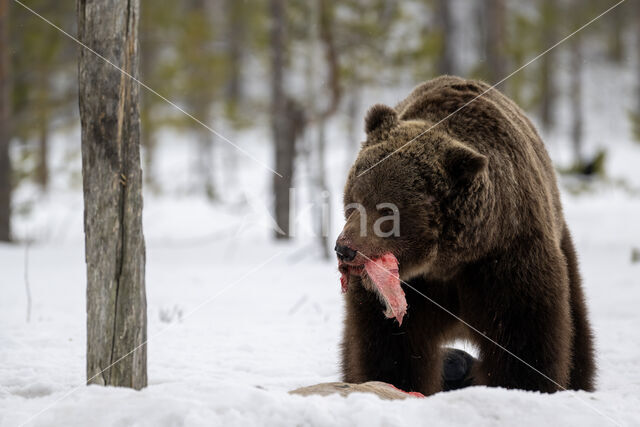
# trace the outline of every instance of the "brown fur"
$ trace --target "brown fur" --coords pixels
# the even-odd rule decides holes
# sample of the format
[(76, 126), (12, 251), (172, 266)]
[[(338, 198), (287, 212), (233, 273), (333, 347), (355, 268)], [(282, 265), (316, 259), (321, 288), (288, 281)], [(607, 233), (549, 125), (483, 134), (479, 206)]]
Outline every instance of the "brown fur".
[[(552, 392), (563, 388), (593, 390), (595, 370), (591, 335), (574, 248), (564, 220), (553, 167), (541, 139), (522, 111), (509, 99), (492, 89), (358, 178), (360, 174), (490, 87), (485, 83), (444, 76), (422, 84), (394, 108), (381, 105), (373, 106), (366, 118), (367, 138), (348, 176), (344, 198), (345, 205), (356, 202), (366, 206), (368, 235), (359, 236), (360, 211), (345, 211), (347, 222), (338, 242), (371, 257), (390, 251), (398, 258), (401, 278), (555, 381), (548, 380), (405, 285), (408, 312), (402, 326), (385, 317), (378, 297), (362, 285), (359, 276), (351, 276), (346, 299), (346, 314), (343, 347), (343, 374), (346, 382), (385, 381), (403, 389), (430, 394), (441, 391), (442, 345), (458, 336), (473, 341), (479, 349), (480, 362), (474, 367), (474, 384)], [(375, 206), (386, 201), (397, 204), (400, 214), (400, 237), (377, 237), (373, 232), (374, 221), (384, 215)], [(361, 254), (352, 262), (363, 263)]]

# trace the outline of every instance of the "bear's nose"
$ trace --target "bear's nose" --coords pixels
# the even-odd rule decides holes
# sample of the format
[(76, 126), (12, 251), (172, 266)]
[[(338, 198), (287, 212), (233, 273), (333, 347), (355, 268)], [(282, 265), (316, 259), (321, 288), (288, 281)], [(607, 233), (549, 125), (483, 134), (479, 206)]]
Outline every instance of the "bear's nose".
[(341, 245), (337, 243), (334, 249), (337, 254), (337, 256), (340, 261), (349, 262), (353, 260), (356, 256), (358, 252), (346, 246)]

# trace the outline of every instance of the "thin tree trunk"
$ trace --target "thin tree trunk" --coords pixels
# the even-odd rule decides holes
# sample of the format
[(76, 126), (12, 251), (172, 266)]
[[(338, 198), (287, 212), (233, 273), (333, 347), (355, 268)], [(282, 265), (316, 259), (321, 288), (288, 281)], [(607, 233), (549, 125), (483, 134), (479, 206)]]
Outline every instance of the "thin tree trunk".
[[(640, 25), (636, 25), (636, 41), (635, 39), (636, 45), (636, 65), (637, 87), (636, 86), (637, 93), (636, 97), (637, 107), (637, 113), (640, 118)], [(640, 22), (640, 2), (637, 2), (635, 11), (637, 18), (636, 22)]]
[[(146, 347), (145, 248), (142, 227), (142, 174), (140, 166), (139, 101), (139, 87), (135, 82), (87, 50), (81, 49), (79, 63), (79, 102), (82, 132), (82, 160), (84, 196), (85, 242), (87, 273), (87, 377), (89, 383), (140, 388), (147, 386)], [(77, 6), (79, 39), (84, 43), (133, 76), (138, 76), (138, 0), (78, 0)]]
[[(485, 0), (485, 11), (486, 15), (485, 24), (485, 51), (487, 67), (487, 79), (491, 84), (495, 84), (505, 77), (506, 68), (505, 59), (505, 50), (504, 46), (505, 42), (505, 5), (504, 0)], [(497, 88), (502, 89), (504, 84), (500, 84)]]
[(609, 47), (608, 52), (610, 60), (611, 60), (618, 64), (622, 63), (624, 56), (624, 43), (625, 21), (625, 15), (627, 11), (623, 4), (611, 11), (611, 15), (608, 22), (610, 29), (609, 41), (608, 46)]
[[(218, 197), (214, 180), (214, 138), (212, 133), (204, 127), (200, 126), (194, 129), (196, 142), (194, 171), (196, 175), (195, 185), (198, 192), (203, 190), (206, 197), (212, 201)], [(213, 126), (210, 120), (213, 101), (213, 93), (207, 88), (196, 88), (189, 96), (189, 102), (194, 113), (205, 122)], [(196, 21), (199, 25), (216, 26), (215, 20), (219, 15), (214, 12), (222, 6), (218, 1), (192, 0), (187, 3), (191, 17), (200, 16), (204, 19)], [(209, 56), (214, 55), (209, 50), (208, 45), (213, 41), (206, 33), (201, 36), (197, 36), (193, 42), (202, 50), (203, 54)], [(194, 76), (198, 81), (203, 82), (208, 80), (202, 77), (212, 72), (201, 62), (196, 68)]]
[(357, 82), (351, 85), (350, 90), (350, 95), (347, 104), (347, 133), (349, 141), (348, 150), (345, 168), (347, 171), (351, 166), (357, 154), (360, 147), (359, 132), (360, 126), (360, 120), (358, 120), (361, 106), (362, 90), (361, 85)]
[[(197, 188), (203, 188), (206, 196), (210, 200), (216, 200), (218, 196), (215, 188), (213, 172), (214, 168), (213, 160), (214, 158), (214, 143), (212, 134), (206, 129), (199, 126), (196, 130), (196, 168), (197, 178), (196, 182)], [(207, 117), (204, 114), (197, 117)]]
[[(540, 116), (543, 128), (548, 131), (552, 128), (554, 124), (553, 120), (555, 115), (555, 95), (556, 91), (554, 65), (556, 57), (553, 49), (540, 58), (541, 70), (540, 89), (541, 93)], [(543, 49), (546, 49), (554, 44), (556, 37), (556, 29), (557, 9), (555, 6), (555, 0), (544, 0), (542, 7), (543, 31)]]
[(318, 28), (318, 36), (323, 45), (328, 74), (328, 84), (330, 91), (331, 98), (327, 106), (323, 111), (319, 112), (319, 119), (326, 120), (336, 112), (339, 106), (342, 96), (342, 90), (340, 80), (338, 53), (335, 43), (333, 28), (335, 9), (333, 0), (318, 0), (319, 23)]
[(12, 189), (10, 152), (9, 151), (10, 134), (8, 129), (9, 125), (9, 76), (8, 33), (9, 17), (8, 0), (0, 0), (0, 241), (11, 241), (11, 193)]
[[(306, 61), (307, 105), (312, 121), (317, 124), (317, 140), (312, 137), (309, 138), (308, 157), (308, 169), (311, 179), (311, 194), (313, 206), (313, 228), (318, 234), (318, 242), (322, 250), (323, 257), (328, 260), (332, 254), (329, 248), (328, 236), (330, 225), (330, 200), (326, 177), (325, 153), (326, 141), (326, 121), (325, 114), (331, 114), (337, 106), (336, 102), (341, 98), (341, 92), (338, 77), (338, 70), (337, 55), (333, 41), (332, 27), (333, 15), (333, 4), (326, 0), (319, 0), (310, 4), (311, 9), (307, 38), (308, 51)], [(320, 112), (318, 106), (317, 73), (318, 65), (316, 52), (320, 47), (320, 41), (325, 52), (332, 89), (332, 99), (325, 111)], [(317, 21), (320, 25), (315, 25)]]
[(283, 0), (269, 0), (269, 9), (271, 20), (270, 36), (271, 54), (271, 122), (275, 153), (275, 170), (283, 176), (273, 175), (273, 186), (275, 199), (274, 206), (275, 219), (280, 230), (275, 230), (275, 237), (279, 239), (289, 239), (289, 218), (290, 210), (289, 189), (292, 183), (293, 171), (294, 142), (287, 138), (287, 109), (287, 103), (284, 91), (284, 53), (285, 47), (284, 32), (285, 20)]
[(440, 28), (441, 46), (440, 53), (437, 65), (437, 70), (439, 74), (447, 74), (454, 75), (456, 74), (454, 42), (453, 38), (454, 28), (452, 17), (451, 4), (451, 0), (437, 0), (436, 5), (436, 23)]
[(325, 150), (326, 146), (326, 122), (322, 120), (318, 123), (317, 160), (318, 164), (317, 169), (317, 187), (319, 191), (317, 213), (319, 240), (321, 246), (324, 259), (329, 260), (333, 254), (330, 249), (329, 234), (331, 223), (331, 200), (326, 178)]
[(575, 164), (580, 166), (583, 162), (582, 152), (583, 138), (583, 120), (582, 97), (582, 41), (580, 35), (576, 34), (571, 39), (571, 56), (570, 60), (571, 90), (571, 94), (570, 99), (572, 116), (571, 123), (571, 137)]
[(36, 180), (42, 190), (47, 190), (48, 186), (49, 178), (48, 155), (48, 119), (47, 119), (44, 107), (40, 119), (39, 128), (40, 126), (39, 132), (38, 145), (38, 162), (36, 172)]
[(231, 115), (235, 120), (235, 115), (243, 96), (243, 69), (245, 53), (245, 35), (246, 31), (245, 18), (243, 10), (246, 6), (236, 0), (225, 0), (225, 6), (227, 15), (229, 19), (227, 31), (228, 35), (229, 78), (226, 90), (226, 95), (231, 111)]

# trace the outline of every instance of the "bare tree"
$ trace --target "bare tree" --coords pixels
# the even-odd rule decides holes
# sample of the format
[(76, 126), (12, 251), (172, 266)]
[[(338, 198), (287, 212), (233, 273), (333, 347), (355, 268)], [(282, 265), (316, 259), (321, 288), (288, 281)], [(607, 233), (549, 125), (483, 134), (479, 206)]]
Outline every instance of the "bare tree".
[(454, 33), (454, 28), (452, 16), (451, 4), (451, 0), (437, 0), (436, 5), (436, 25), (438, 25), (441, 39), (441, 49), (437, 65), (438, 74), (448, 74), (452, 75), (457, 74), (455, 60), (455, 52), (453, 35)]
[[(188, 93), (185, 100), (193, 114), (198, 117), (206, 123), (211, 123), (212, 108), (216, 87), (214, 80), (214, 59), (216, 54), (213, 50), (213, 26), (210, 18), (213, 14), (212, 9), (221, 5), (210, 1), (202, 0), (190, 0), (185, 3), (191, 28), (185, 32), (187, 45), (182, 47), (186, 54), (184, 59), (190, 62), (188, 73), (189, 77)], [(214, 135), (202, 125), (193, 128), (196, 145), (194, 150), (195, 160), (193, 170), (195, 177), (196, 188), (204, 188), (205, 195), (211, 200), (216, 200), (218, 196), (214, 181)]]
[[(485, 15), (484, 24), (484, 50), (486, 61), (486, 77), (489, 82), (494, 84), (504, 77), (506, 68), (505, 59), (505, 43), (506, 31), (505, 11), (505, 0), (484, 0), (484, 11)], [(502, 89), (503, 84), (497, 87)]]
[(8, 9), (8, 0), (0, 0), (0, 241), (10, 241), (11, 237), (11, 192), (12, 188), (11, 175), (11, 165), (9, 149), (10, 135), (8, 130), (9, 122), (9, 83), (8, 26), (9, 22)]
[[(640, 118), (640, 25), (636, 25), (636, 38), (635, 42), (636, 52), (636, 61), (637, 61), (636, 65), (637, 87), (636, 86), (637, 93), (637, 113)], [(636, 19), (640, 20), (640, 2), (637, 2), (636, 5), (635, 13), (637, 17)]]
[(235, 0), (225, 0), (224, 6), (226, 14), (229, 18), (226, 30), (227, 34), (229, 70), (228, 74), (229, 78), (226, 87), (226, 96), (231, 110), (231, 116), (235, 119), (236, 110), (242, 101), (244, 93), (243, 80), (243, 67), (245, 62), (246, 48), (246, 19), (244, 9), (248, 6)]
[(299, 132), (294, 128), (300, 125), (293, 122), (291, 112), (300, 117), (301, 110), (294, 100), (287, 98), (284, 88), (285, 56), (285, 27), (286, 21), (283, 0), (269, 0), (269, 6), (270, 19), (271, 75), (271, 123), (275, 152), (275, 170), (283, 176), (281, 177), (274, 174), (273, 179), (275, 220), (280, 230), (276, 230), (275, 237), (279, 239), (286, 239), (290, 237), (289, 223), (290, 207), (290, 196), (289, 191), (292, 187), (293, 181), (296, 136)]
[[(308, 110), (310, 111), (310, 123), (317, 125), (317, 136), (310, 145), (309, 168), (311, 172), (311, 182), (314, 207), (314, 218), (315, 226), (324, 258), (329, 259), (332, 254), (329, 244), (330, 212), (331, 214), (329, 192), (326, 174), (326, 125), (329, 118), (337, 110), (342, 94), (339, 76), (339, 70), (338, 55), (334, 38), (334, 0), (317, 0), (308, 4), (311, 10), (308, 28), (307, 83)], [(330, 93), (327, 105), (322, 108), (318, 105), (319, 94), (324, 92), (324, 86), (318, 91), (318, 77), (316, 71), (319, 67), (316, 51), (321, 48), (324, 52)]]
[[(142, 174), (140, 164), (139, 86), (131, 79), (87, 50), (81, 49), (79, 61), (79, 102), (82, 132), (82, 163), (84, 198), (85, 244), (87, 271), (87, 376), (90, 383), (141, 388), (147, 385), (146, 348), (145, 248), (142, 227)], [(138, 26), (139, 0), (78, 0), (77, 7), (79, 39), (86, 45), (134, 77), (138, 76)]]
[(573, 147), (574, 161), (575, 165), (582, 165), (584, 160), (582, 151), (583, 139), (583, 119), (582, 96), (582, 40), (580, 34), (575, 34), (570, 40), (571, 57), (570, 58), (570, 73), (571, 77), (570, 86), (570, 102), (572, 115), (571, 118), (571, 138)]
[[(48, 149), (49, 145), (49, 122), (48, 109), (45, 105), (47, 101), (45, 98), (39, 103), (38, 122), (38, 156), (35, 174), (36, 181), (43, 190), (47, 190), (49, 181)], [(46, 87), (46, 82), (43, 81), (41, 86)], [(41, 80), (45, 80), (45, 79), (41, 72)], [(45, 91), (41, 91), (42, 95)]]
[(605, 22), (607, 26), (608, 38), (608, 55), (610, 60), (615, 62), (621, 64), (624, 58), (625, 49), (624, 36), (626, 24), (626, 15), (628, 12), (624, 4), (622, 4), (612, 10)]
[[(547, 131), (551, 129), (553, 125), (556, 88), (554, 64), (556, 59), (555, 51), (551, 50), (540, 58), (540, 70), (541, 74), (540, 83), (541, 98), (540, 109), (540, 117), (543, 128)], [(556, 36), (557, 9), (555, 0), (543, 0), (541, 13), (543, 22), (542, 28), (543, 32), (542, 37), (543, 45), (543, 49), (547, 49), (555, 42)]]

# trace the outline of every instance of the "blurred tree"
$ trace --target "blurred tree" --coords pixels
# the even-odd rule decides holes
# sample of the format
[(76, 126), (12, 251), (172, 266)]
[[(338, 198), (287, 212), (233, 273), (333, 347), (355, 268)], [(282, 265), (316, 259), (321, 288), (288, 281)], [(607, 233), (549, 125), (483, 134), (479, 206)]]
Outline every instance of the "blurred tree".
[[(630, 113), (632, 132), (632, 137), (636, 142), (640, 142), (640, 25), (635, 25), (635, 39), (636, 61), (635, 67), (636, 83), (636, 97), (635, 104)], [(640, 21), (640, 2), (636, 2), (633, 13), (638, 20)]]
[[(173, 61), (172, 47), (170, 41), (176, 37), (180, 21), (181, 11), (178, 2), (169, 2), (158, 8), (157, 3), (150, 0), (141, 0), (140, 29), (140, 70), (141, 80), (150, 87), (159, 91), (162, 95), (172, 99), (177, 95), (174, 82), (177, 71)], [(156, 151), (158, 143), (157, 134), (162, 127), (175, 125), (175, 120), (169, 119), (168, 114), (175, 114), (174, 110), (168, 110), (166, 103), (158, 96), (147, 90), (142, 90), (141, 95), (141, 139), (144, 150), (144, 178), (148, 188), (157, 192), (160, 188), (155, 169)]]
[[(283, 0), (269, 0), (270, 26), (271, 60), (271, 125), (272, 129), (276, 170), (281, 176), (273, 175), (273, 181), (274, 195), (275, 199), (274, 204), (275, 219), (280, 230), (276, 230), (275, 237), (281, 239), (289, 238), (289, 213), (290, 207), (289, 192), (293, 169), (293, 154), (294, 148), (292, 142), (285, 139), (286, 113), (286, 102), (284, 90), (284, 62), (285, 48), (284, 33), (285, 21)], [(284, 156), (288, 157), (285, 162)], [(284, 170), (286, 165), (288, 170)]]
[[(335, 43), (335, 5), (333, 0), (317, 0), (308, 3), (309, 7), (306, 46), (307, 51), (306, 60), (307, 106), (311, 122), (317, 126), (317, 137), (311, 145), (309, 159), (312, 180), (311, 184), (316, 226), (316, 230), (324, 258), (329, 259), (331, 255), (329, 239), (330, 213), (330, 203), (329, 190), (326, 175), (326, 128), (327, 120), (337, 111), (342, 95), (342, 90), (340, 78), (340, 65)], [(323, 50), (327, 72), (327, 77), (321, 80), (323, 84), (317, 88), (318, 75), (316, 71), (323, 67), (316, 61), (318, 48)], [(326, 105), (321, 107), (318, 100), (328, 99)], [(322, 96), (326, 91), (327, 85), (329, 90), (327, 96)]]
[[(637, 77), (636, 86), (637, 96), (636, 94), (637, 109), (637, 113), (640, 118), (640, 25), (636, 25), (635, 30), (636, 60), (636, 68), (635, 72)], [(638, 20), (635, 22), (640, 22), (640, 2), (636, 2), (636, 7), (635, 14)], [(639, 134), (640, 136), (640, 129)]]
[[(33, 169), (25, 171), (27, 175), (31, 175), (42, 189), (46, 190), (49, 182), (49, 139), (53, 131), (66, 128), (77, 120), (76, 85), (73, 76), (75, 70), (73, 66), (76, 54), (76, 47), (64, 41), (59, 35), (57, 30), (26, 11), (20, 10), (11, 26), (11, 38), (20, 49), (16, 49), (12, 54), (13, 80), (12, 102), (13, 106), (13, 135), (26, 144), (32, 139), (36, 140), (36, 148), (28, 147), (27, 154), (35, 158)], [(29, 3), (33, 7), (63, 28), (73, 27), (74, 6), (72, 2), (62, 2), (58, 4), (43, 0), (39, 0)], [(25, 26), (31, 29), (25, 32)]]
[[(496, 84), (506, 76), (506, 60), (505, 43), (507, 42), (506, 25), (506, 11), (505, 0), (483, 0), (482, 26), (483, 28), (482, 34), (484, 35), (483, 56), (486, 61), (484, 75), (487, 81), (491, 84)], [(500, 84), (496, 87), (503, 90), (504, 84)]]
[(227, 115), (232, 121), (234, 127), (238, 125), (242, 118), (238, 111), (244, 96), (244, 69), (246, 56), (247, 40), (247, 3), (235, 0), (225, 0), (224, 5), (224, 10), (226, 17), (226, 51), (228, 64), (226, 73), (227, 79), (225, 91)]
[[(555, 68), (556, 56), (555, 50), (551, 50), (544, 55), (540, 60), (540, 108), (539, 112), (542, 125), (545, 130), (548, 131), (554, 126), (556, 87), (556, 72)], [(558, 12), (555, 0), (542, 0), (540, 6), (540, 14), (542, 33), (542, 51), (548, 49), (556, 42), (557, 34), (557, 16)]]
[[(188, 107), (188, 111), (200, 120), (210, 125), (213, 117), (212, 110), (215, 97), (222, 87), (222, 74), (224, 55), (215, 44), (212, 17), (216, 10), (221, 7), (219, 1), (213, 2), (202, 0), (189, 0), (186, 4), (187, 8), (179, 38), (178, 47), (179, 64), (186, 65), (182, 67), (180, 84), (184, 101)], [(214, 135), (203, 126), (196, 125), (191, 128), (196, 140), (195, 160), (196, 188), (202, 188), (209, 199), (213, 200), (217, 198), (216, 188), (214, 182)]]
[(288, 99), (284, 89), (286, 44), (285, 37), (286, 18), (283, 0), (269, 0), (271, 72), (271, 123), (275, 153), (275, 169), (281, 176), (274, 175), (273, 179), (275, 219), (279, 229), (274, 232), (277, 239), (288, 239), (290, 235), (290, 191), (293, 181), (296, 134), (292, 129), (294, 125), (289, 114), (290, 110), (300, 111), (292, 100)]
[[(219, 23), (214, 22), (224, 5), (221, 1), (189, 0), (185, 2), (169, 2), (161, 8), (149, 0), (142, 0), (141, 31), (141, 69), (142, 81), (169, 99), (184, 105), (185, 110), (206, 124), (211, 125), (216, 98), (222, 96), (227, 60), (224, 46), (216, 38)], [(161, 128), (171, 128), (181, 132), (188, 132), (193, 135), (195, 144), (193, 148), (190, 190), (196, 192), (202, 191), (209, 199), (214, 200), (218, 197), (214, 176), (214, 134), (176, 109), (168, 107), (162, 99), (146, 90), (142, 94), (141, 115), (145, 153), (145, 180), (155, 191), (160, 189), (154, 171), (157, 143), (157, 134)]]
[(9, 31), (8, 27), (9, 23), (9, 15), (8, 0), (0, 0), (0, 241), (11, 241), (11, 196), (12, 188), (10, 150), (9, 152), (10, 133), (8, 128), (10, 123), (9, 112), (9, 93), (10, 89), (9, 80), (9, 46), (8, 39)]
[[(584, 120), (583, 115), (582, 85), (583, 63), (583, 42), (581, 33), (577, 33), (569, 39), (570, 53), (570, 86), (569, 90), (570, 96), (571, 122), (571, 138), (573, 150), (574, 162), (575, 165), (582, 165), (584, 161), (583, 156), (583, 124)], [(568, 7), (567, 13), (572, 14), (572, 7)], [(570, 22), (575, 22), (576, 18), (572, 18)]]
[(440, 45), (441, 45), (437, 68), (439, 74), (444, 74), (455, 75), (458, 73), (455, 59), (455, 53), (456, 49), (454, 43), (454, 24), (452, 15), (451, 0), (436, 0), (436, 24), (439, 28)]
[[(522, 10), (515, 8), (511, 8), (508, 15), (510, 36), (503, 42), (505, 59), (514, 69), (518, 69), (542, 51), (541, 28), (530, 10)], [(521, 107), (526, 110), (531, 110), (537, 101), (534, 82), (539, 78), (538, 70), (541, 59), (521, 69), (502, 84), (503, 91), (509, 96)], [(506, 74), (498, 78), (498, 82), (510, 73), (505, 70)]]
[[(394, 40), (390, 37), (391, 31), (402, 16), (399, 2), (387, 0), (343, 0), (336, 4), (334, 32), (335, 49), (340, 55), (339, 71), (343, 96), (348, 99), (347, 107), (347, 130), (349, 137), (351, 157), (355, 157), (359, 144), (359, 133), (362, 128), (361, 108), (363, 93), (366, 87), (389, 84), (384, 71), (398, 68), (407, 65), (412, 66), (412, 71), (420, 68), (413, 55), (420, 47), (405, 50), (402, 43)], [(424, 68), (419, 71), (423, 79), (425, 72)], [(350, 166), (353, 159), (348, 157), (347, 161)], [(430, 38), (421, 38), (422, 41)]]
[(606, 26), (608, 40), (607, 47), (607, 52), (610, 60), (618, 64), (623, 63), (625, 47), (624, 46), (624, 35), (626, 27), (626, 14), (634, 11), (628, 11), (627, 4), (623, 3), (612, 10), (608, 15), (604, 21)]
[[(417, 82), (423, 81), (440, 74), (439, 67), (441, 63), (442, 55), (446, 53), (446, 43), (450, 42), (444, 33), (438, 6), (433, 0), (419, 0), (397, 4), (397, 13), (388, 13), (387, 22), (384, 34), (385, 40), (380, 46), (382, 54), (388, 57), (387, 61), (380, 65), (381, 69), (392, 71), (397, 76), (404, 75), (408, 70)], [(382, 81), (388, 84), (392, 82), (387, 75), (378, 72), (372, 83), (376, 83)]]
[[(147, 358), (146, 345), (147, 329), (145, 279), (145, 247), (142, 226), (142, 175), (140, 162), (139, 85), (86, 49), (81, 49), (78, 68), (79, 100), (82, 134), (82, 159), (87, 277), (87, 377), (89, 383), (129, 387), (139, 389), (147, 386)], [(139, 0), (78, 0), (77, 8), (79, 40), (137, 79), (138, 73), (138, 28)]]
[[(264, 33), (256, 21), (256, 16), (264, 15), (264, 8), (254, 0), (224, 0), (220, 22), (216, 25), (220, 27), (223, 38), (224, 94), (223, 100), (224, 116), (229, 125), (225, 130), (226, 137), (233, 141), (236, 139), (237, 132), (253, 125), (251, 106), (247, 100), (245, 76), (254, 76), (248, 69), (250, 60), (249, 51), (251, 47), (252, 36)], [(223, 158), (221, 164), (223, 181), (220, 186), (229, 194), (235, 193), (234, 187), (238, 181), (238, 163), (239, 153), (235, 148), (228, 146), (222, 146), (218, 156)]]

